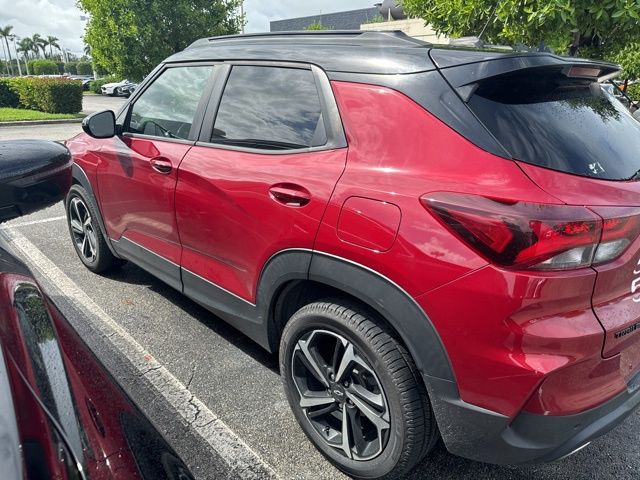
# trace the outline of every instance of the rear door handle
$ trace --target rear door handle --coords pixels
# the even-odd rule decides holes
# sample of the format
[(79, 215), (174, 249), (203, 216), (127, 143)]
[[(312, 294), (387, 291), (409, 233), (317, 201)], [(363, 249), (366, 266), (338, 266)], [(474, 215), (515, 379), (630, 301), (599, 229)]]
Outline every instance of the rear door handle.
[(311, 193), (304, 188), (298, 185), (286, 183), (273, 185), (269, 190), (271, 197), (276, 201), (287, 206), (294, 207), (301, 207), (307, 205), (311, 200)]
[(164, 175), (170, 174), (173, 168), (173, 166), (171, 162), (165, 158), (161, 157), (151, 158), (150, 163), (153, 169), (157, 172)]

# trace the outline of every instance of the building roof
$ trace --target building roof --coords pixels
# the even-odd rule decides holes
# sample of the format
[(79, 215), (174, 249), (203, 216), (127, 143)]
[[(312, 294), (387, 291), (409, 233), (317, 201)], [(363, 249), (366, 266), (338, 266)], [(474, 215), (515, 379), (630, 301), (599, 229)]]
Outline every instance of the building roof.
[(320, 23), (324, 26), (336, 30), (355, 30), (359, 29), (361, 24), (369, 22), (380, 15), (379, 11), (377, 7), (369, 7), (371, 8), (360, 9), (341, 12), (331, 13), (295, 18), (279, 20), (270, 22), (270, 29), (272, 32), (281, 31), (295, 31), (302, 30), (312, 24), (316, 23)]

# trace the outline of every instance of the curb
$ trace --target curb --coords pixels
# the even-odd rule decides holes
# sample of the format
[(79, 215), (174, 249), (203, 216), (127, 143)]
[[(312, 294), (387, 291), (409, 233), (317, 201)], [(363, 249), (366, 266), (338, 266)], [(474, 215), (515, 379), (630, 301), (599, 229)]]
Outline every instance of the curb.
[(77, 118), (75, 119), (70, 119), (48, 120), (20, 121), (14, 121), (0, 122), (0, 127), (5, 126), (20, 126), (43, 125), (68, 124), (81, 123), (84, 118)]

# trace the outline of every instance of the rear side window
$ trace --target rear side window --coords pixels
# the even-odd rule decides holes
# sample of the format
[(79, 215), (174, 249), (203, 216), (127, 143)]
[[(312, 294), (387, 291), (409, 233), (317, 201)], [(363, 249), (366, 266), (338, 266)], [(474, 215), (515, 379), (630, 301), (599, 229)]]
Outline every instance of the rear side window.
[(172, 139), (188, 139), (197, 108), (208, 81), (212, 74), (214, 66), (188, 66), (170, 68), (163, 72), (142, 94), (133, 105), (128, 126), (124, 129), (128, 132)]
[(307, 148), (326, 145), (327, 141), (319, 96), (312, 71), (307, 69), (254, 66), (234, 66), (228, 79), (217, 114), (211, 139), (212, 143), (267, 150), (282, 150)]
[(561, 69), (544, 67), (491, 78), (480, 83), (469, 101), (469, 106), (489, 130), (515, 159), (563, 172), (595, 178), (614, 180), (631, 179), (640, 169), (640, 123), (633, 118), (623, 105), (597, 83), (590, 80), (566, 77)]

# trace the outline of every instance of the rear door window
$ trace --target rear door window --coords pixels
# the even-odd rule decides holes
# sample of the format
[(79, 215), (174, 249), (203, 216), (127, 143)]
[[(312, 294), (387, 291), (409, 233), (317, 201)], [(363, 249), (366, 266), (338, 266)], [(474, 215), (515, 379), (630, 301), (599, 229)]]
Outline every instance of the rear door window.
[(633, 178), (640, 169), (640, 122), (634, 119), (622, 104), (596, 82), (586, 79), (568, 78), (559, 67), (530, 69), (483, 80), (467, 104), (489, 130), (515, 159), (536, 165), (577, 175), (610, 180), (624, 180)]
[(280, 150), (301, 149), (326, 145), (327, 141), (320, 100), (313, 73), (310, 69), (258, 66), (234, 66), (228, 79), (217, 114), (211, 139), (212, 143), (264, 150)]

